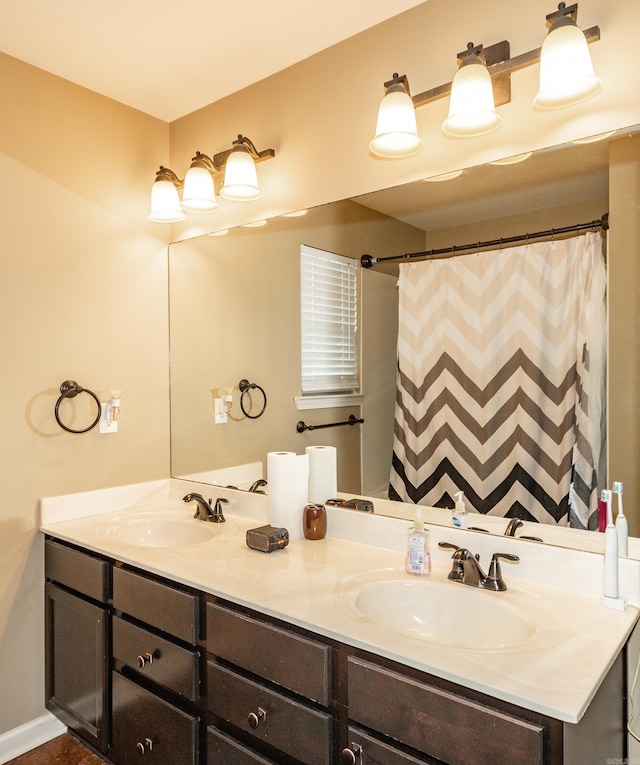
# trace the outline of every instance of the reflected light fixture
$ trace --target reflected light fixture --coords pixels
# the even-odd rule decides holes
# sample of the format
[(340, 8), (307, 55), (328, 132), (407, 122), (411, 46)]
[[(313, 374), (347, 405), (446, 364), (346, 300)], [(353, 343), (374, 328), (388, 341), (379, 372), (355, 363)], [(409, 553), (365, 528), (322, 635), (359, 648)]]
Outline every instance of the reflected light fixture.
[(585, 34), (577, 25), (577, 3), (568, 7), (561, 1), (556, 12), (550, 14), (546, 17), (549, 28), (548, 34), (543, 44), (540, 55), (540, 88), (534, 100), (534, 107), (539, 110), (551, 110), (580, 103), (602, 91), (602, 81), (595, 75)]
[[(183, 181), (171, 170), (162, 166), (157, 171), (151, 194), (151, 211), (149, 217), (150, 221), (171, 223), (186, 220), (185, 212), (211, 212), (219, 207), (215, 192), (215, 180), (224, 170), (224, 182), (219, 194), (229, 200), (247, 201), (260, 198), (261, 192), (258, 183), (255, 163), (275, 157), (275, 150), (269, 149), (258, 152), (251, 140), (240, 134), (232, 143), (232, 148), (216, 154), (211, 158), (197, 150)], [(179, 196), (178, 190), (182, 188), (182, 201)]]
[[(535, 100), (535, 107), (543, 110), (569, 106), (582, 101), (600, 91), (602, 83), (594, 74), (587, 45), (600, 39), (600, 29), (596, 26), (583, 31), (576, 26), (577, 3), (569, 7), (560, 2), (558, 10), (546, 17), (550, 30), (542, 47), (511, 58), (509, 41), (504, 41), (486, 47), (469, 43), (467, 50), (458, 55), (459, 67), (453, 81), (413, 96), (409, 92), (407, 76), (394, 74), (392, 79), (384, 83), (385, 95), (380, 105), (375, 136), (368, 147), (374, 156), (384, 158), (410, 157), (420, 151), (423, 143), (417, 133), (415, 109), (444, 97), (451, 96), (449, 113), (441, 128), (446, 135), (458, 137), (474, 137), (484, 135), (498, 128), (501, 121), (495, 107), (511, 102), (511, 73), (540, 61), (541, 88)], [(570, 43), (572, 53), (566, 53)]]
[(486, 66), (483, 46), (469, 42), (466, 51), (458, 54), (459, 68), (452, 82), (449, 111), (447, 118), (441, 127), (445, 134), (452, 137), (474, 137), (484, 135), (498, 129), (502, 121), (496, 110), (491, 77)]
[(408, 81), (406, 75), (400, 76), (394, 72), (392, 79), (384, 83), (385, 94), (379, 107), (375, 137), (371, 142), (369, 148), (372, 153), (381, 158), (400, 158), (413, 156), (421, 151), (423, 143), (417, 132), (417, 125), (414, 106), (410, 94)]

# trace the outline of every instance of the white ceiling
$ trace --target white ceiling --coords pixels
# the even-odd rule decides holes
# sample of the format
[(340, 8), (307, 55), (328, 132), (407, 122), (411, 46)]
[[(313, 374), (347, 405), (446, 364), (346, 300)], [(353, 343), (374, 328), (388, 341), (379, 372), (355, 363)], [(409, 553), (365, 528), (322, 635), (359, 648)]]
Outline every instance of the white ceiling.
[(382, 21), (420, 4), (425, 0), (285, 0), (244, 0), (237, 2), (218, 0), (112, 0), (106, 3), (93, 0), (0, 0), (0, 51), (166, 121), (172, 121), (285, 68)]

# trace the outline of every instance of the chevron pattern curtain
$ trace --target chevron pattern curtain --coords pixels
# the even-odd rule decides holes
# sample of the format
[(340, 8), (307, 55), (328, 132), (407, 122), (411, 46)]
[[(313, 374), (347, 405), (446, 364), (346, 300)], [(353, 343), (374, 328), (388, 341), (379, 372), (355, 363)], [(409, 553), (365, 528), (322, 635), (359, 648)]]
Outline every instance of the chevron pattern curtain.
[(453, 493), (464, 490), (467, 506), (480, 513), (597, 529), (597, 501), (604, 455), (604, 401), (606, 317), (605, 310), (606, 273), (600, 232), (564, 239), (436, 261), (405, 263), (400, 266), (397, 392), (393, 459), (390, 482), (390, 498), (433, 506), (453, 507)]

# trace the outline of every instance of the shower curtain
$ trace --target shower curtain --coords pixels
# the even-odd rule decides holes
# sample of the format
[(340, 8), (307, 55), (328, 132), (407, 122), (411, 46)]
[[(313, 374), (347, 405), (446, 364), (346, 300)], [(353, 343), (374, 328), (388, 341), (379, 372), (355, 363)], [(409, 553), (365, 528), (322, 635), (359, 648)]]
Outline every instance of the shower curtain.
[(390, 498), (428, 505), (452, 508), (454, 492), (463, 491), (467, 505), (480, 513), (597, 529), (597, 499), (604, 462), (606, 323), (605, 305), (606, 275), (601, 233), (592, 232), (581, 236), (434, 261), (404, 263), (400, 265), (397, 393)]

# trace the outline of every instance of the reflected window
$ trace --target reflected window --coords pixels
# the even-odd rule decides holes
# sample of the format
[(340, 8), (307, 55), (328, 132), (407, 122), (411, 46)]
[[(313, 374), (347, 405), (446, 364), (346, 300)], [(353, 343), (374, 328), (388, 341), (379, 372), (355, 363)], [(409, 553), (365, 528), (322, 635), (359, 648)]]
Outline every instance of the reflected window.
[(313, 394), (345, 392), (351, 393), (359, 391), (358, 314), (358, 293), (357, 284), (358, 262), (354, 259), (301, 244), (301, 385), (303, 394)]

